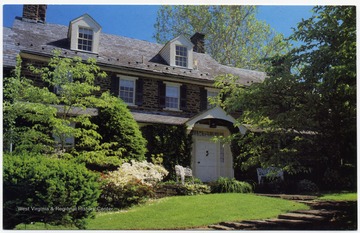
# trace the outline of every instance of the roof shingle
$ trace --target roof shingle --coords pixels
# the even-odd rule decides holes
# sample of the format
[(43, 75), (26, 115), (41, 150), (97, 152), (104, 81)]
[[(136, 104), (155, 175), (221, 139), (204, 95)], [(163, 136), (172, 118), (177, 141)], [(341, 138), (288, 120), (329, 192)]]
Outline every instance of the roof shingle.
[(158, 54), (163, 45), (116, 35), (101, 33), (100, 38), (99, 50), (98, 54), (70, 50), (69, 40), (67, 39), (68, 27), (63, 25), (36, 23), (23, 21), (19, 18), (16, 18), (12, 28), (4, 28), (3, 32), (3, 56), (4, 66), (14, 67), (16, 63), (16, 55), (23, 51), (51, 56), (54, 49), (62, 49), (64, 56), (72, 56), (76, 55), (86, 59), (90, 57), (96, 58), (99, 65), (112, 66), (123, 68), (129, 68), (144, 72), (151, 72), (156, 74), (173, 75), (183, 79), (209, 81), (213, 81), (216, 76), (223, 74), (232, 74), (240, 77), (239, 84), (248, 85), (254, 82), (262, 82), (266, 76), (265, 72), (260, 72), (221, 65), (207, 54), (199, 53), (194, 52), (194, 60), (197, 60), (197, 69), (189, 69), (177, 67), (170, 67)]

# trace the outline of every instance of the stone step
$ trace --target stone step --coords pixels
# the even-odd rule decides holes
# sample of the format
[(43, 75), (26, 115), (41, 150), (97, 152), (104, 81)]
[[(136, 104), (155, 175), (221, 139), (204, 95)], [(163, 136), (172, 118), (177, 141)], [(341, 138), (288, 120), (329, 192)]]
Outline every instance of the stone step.
[(327, 217), (331, 217), (338, 213), (338, 211), (333, 210), (317, 209), (311, 209), (309, 210), (297, 210), (292, 212), (292, 213), (305, 214), (310, 214), (320, 216)]
[(280, 219), (286, 219), (297, 220), (314, 221), (322, 221), (326, 219), (325, 217), (311, 214), (293, 213), (288, 213), (284, 214), (281, 214), (277, 217)]
[(243, 222), (221, 222), (220, 225), (222, 225), (233, 228), (237, 230), (248, 229), (252, 229), (254, 228), (254, 224), (249, 224), (242, 221)]
[(249, 224), (250, 224), (256, 227), (257, 228), (267, 228), (272, 229), (272, 227), (274, 227), (278, 224), (264, 220), (244, 220), (246, 221), (242, 221), (242, 223)]
[(234, 228), (225, 226), (223, 225), (218, 224), (214, 225), (210, 225), (207, 227), (215, 229), (216, 230), (235, 230)]
[(303, 226), (306, 225), (311, 224), (311, 221), (302, 220), (294, 219), (282, 219), (276, 218), (278, 219), (268, 219), (264, 221), (266, 221), (274, 224), (281, 225), (287, 227), (291, 226), (291, 229), (295, 229), (295, 227)]

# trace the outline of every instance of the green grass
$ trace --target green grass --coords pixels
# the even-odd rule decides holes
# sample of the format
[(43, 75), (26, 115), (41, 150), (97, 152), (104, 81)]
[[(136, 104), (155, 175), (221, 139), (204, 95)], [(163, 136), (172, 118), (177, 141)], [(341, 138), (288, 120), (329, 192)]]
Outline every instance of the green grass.
[(257, 219), (263, 219), (275, 217), (282, 213), (293, 210), (300, 209), (309, 209), (306, 205), (285, 200), (273, 198), (257, 196), (252, 194), (211, 194), (207, 195), (170, 197), (158, 200), (143, 206), (135, 207), (126, 212), (122, 212), (102, 213), (97, 215), (95, 219), (89, 221), (88, 229), (122, 230), (126, 229), (141, 230), (147, 229), (151, 230), (168, 229), (184, 229), (194, 227), (199, 227), (226, 221)]
[(33, 224), (20, 224), (16, 226), (15, 230), (74, 230), (78, 229), (77, 227), (73, 226), (74, 227), (62, 226), (63, 225), (56, 226), (48, 224), (46, 224), (39, 222), (37, 222)]
[[(185, 229), (196, 227), (200, 227), (225, 221), (235, 221), (255, 219), (264, 219), (276, 217), (280, 214), (290, 211), (300, 209), (310, 209), (306, 205), (278, 198), (274, 198), (258, 196), (251, 194), (225, 193), (227, 194), (214, 194), (191, 196), (183, 196), (169, 197), (151, 201), (141, 206), (136, 206), (126, 211), (118, 212), (107, 212), (97, 213), (95, 218), (88, 221), (87, 229), (98, 230), (136, 230)], [(38, 223), (25, 226), (27, 230), (56, 229), (75, 229), (47, 225), (47, 229), (43, 223)], [(19, 224), (16, 229), (25, 229), (23, 224)]]
[(345, 193), (337, 193), (325, 194), (323, 195), (318, 199), (322, 200), (339, 201), (356, 201), (357, 199), (357, 193), (347, 192), (343, 192)]

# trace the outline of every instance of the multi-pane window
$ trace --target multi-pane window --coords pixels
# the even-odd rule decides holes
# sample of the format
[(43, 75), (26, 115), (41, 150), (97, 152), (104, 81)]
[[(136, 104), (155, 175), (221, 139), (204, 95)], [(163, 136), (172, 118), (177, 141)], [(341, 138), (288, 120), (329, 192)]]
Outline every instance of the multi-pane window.
[(174, 86), (167, 84), (166, 87), (166, 93), (165, 106), (166, 108), (175, 109), (179, 109), (179, 98), (180, 94), (179, 90), (179, 86)]
[(135, 100), (135, 79), (126, 79), (120, 78), (119, 86), (120, 98), (126, 103), (130, 104), (134, 104)]
[(217, 91), (207, 90), (207, 107), (208, 109), (214, 107), (215, 105), (210, 103), (210, 100), (218, 95), (218, 92)]
[[(73, 82), (73, 76), (71, 72), (69, 71), (68, 70), (66, 74), (64, 73), (60, 74), (56, 73), (56, 80), (58, 81), (54, 86), (54, 92), (56, 95), (60, 95), (64, 93), (64, 86), (65, 84), (69, 84)], [(55, 72), (57, 72), (56, 70)], [(58, 76), (59, 75), (61, 76)]]
[[(55, 146), (60, 149), (63, 148), (73, 148), (75, 144), (75, 139), (73, 133), (71, 134), (72, 133), (65, 134), (67, 133), (61, 133), (57, 134), (53, 133), (53, 137), (55, 142)], [(76, 123), (72, 122), (67, 126), (69, 126), (74, 129), (75, 129), (75, 124)]]
[(79, 29), (78, 38), (78, 49), (81, 50), (88, 51), (92, 51), (93, 35), (93, 31), (90, 29), (80, 27)]
[(175, 58), (175, 64), (176, 66), (187, 67), (187, 58), (188, 60), (187, 48), (183, 46), (176, 45)]

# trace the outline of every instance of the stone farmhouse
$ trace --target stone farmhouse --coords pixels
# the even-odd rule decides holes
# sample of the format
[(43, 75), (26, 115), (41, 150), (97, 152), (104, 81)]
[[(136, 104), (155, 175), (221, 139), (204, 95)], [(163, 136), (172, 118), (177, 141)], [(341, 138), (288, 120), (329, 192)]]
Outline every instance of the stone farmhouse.
[[(101, 27), (88, 13), (70, 21), (68, 26), (52, 24), (45, 21), (47, 5), (24, 5), (22, 17), (16, 17), (12, 27), (3, 29), (3, 62), (4, 76), (14, 69), (16, 62), (16, 55), (20, 54), (24, 64), (29, 63), (46, 64), (54, 49), (60, 49), (62, 56), (67, 57), (78, 56), (85, 60), (91, 57), (96, 58), (98, 66), (109, 75), (98, 83), (103, 91), (109, 90), (124, 101), (127, 105), (140, 127), (145, 125), (152, 124), (185, 125), (189, 134), (191, 131), (193, 139), (191, 167), (194, 175), (204, 181), (211, 181), (221, 176), (226, 177), (234, 177), (233, 159), (229, 145), (210, 140), (215, 135), (229, 135), (233, 130), (234, 117), (228, 114), (220, 108), (209, 105), (208, 98), (217, 94), (218, 90), (213, 87), (215, 76), (230, 74), (240, 77), (239, 84), (246, 86), (256, 82), (261, 82), (266, 77), (265, 73), (222, 65), (206, 53), (204, 43), (205, 35), (197, 33), (190, 38), (180, 35), (164, 44), (160, 44), (114, 35), (102, 33)], [(245, 127), (234, 129), (244, 133)]]

